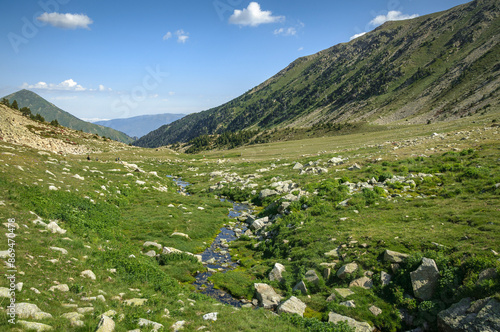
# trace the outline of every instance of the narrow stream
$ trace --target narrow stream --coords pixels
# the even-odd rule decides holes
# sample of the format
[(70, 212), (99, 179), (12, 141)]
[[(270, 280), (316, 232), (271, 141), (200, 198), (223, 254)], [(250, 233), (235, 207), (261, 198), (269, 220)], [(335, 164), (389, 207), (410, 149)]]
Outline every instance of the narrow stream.
[[(209, 247), (201, 254), (202, 258), (203, 264), (209, 271), (203, 272), (195, 276), (196, 281), (193, 284), (197, 290), (217, 300), (222, 303), (238, 307), (242, 307), (242, 302), (223, 290), (215, 289), (214, 286), (208, 279), (214, 273), (223, 273), (235, 269), (238, 265), (236, 262), (232, 261), (231, 256), (228, 250), (228, 243), (237, 239), (248, 229), (246, 223), (235, 220), (244, 212), (251, 213), (251, 208), (249, 205), (226, 200), (234, 205), (227, 215), (236, 221), (234, 225), (226, 225), (220, 229), (220, 233), (216, 237)], [(190, 184), (180, 178), (169, 176), (180, 188), (178, 192), (189, 195), (184, 189)], [(220, 201), (226, 201), (224, 198)]]

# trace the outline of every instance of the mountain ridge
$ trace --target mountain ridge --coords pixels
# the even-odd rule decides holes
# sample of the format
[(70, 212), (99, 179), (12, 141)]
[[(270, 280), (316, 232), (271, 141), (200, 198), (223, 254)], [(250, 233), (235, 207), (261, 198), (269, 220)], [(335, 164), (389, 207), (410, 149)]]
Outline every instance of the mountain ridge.
[(107, 137), (125, 143), (130, 143), (134, 140), (124, 133), (111, 128), (105, 127), (101, 125), (93, 124), (82, 120), (63, 110), (32, 91), (23, 89), (4, 97), (11, 103), (16, 100), (20, 108), (25, 107), (29, 107), (34, 115), (37, 113), (44, 117), (46, 121), (57, 120), (61, 125), (72, 129), (79, 130), (89, 133)]
[(270, 78), (242, 95), (220, 106), (199, 113), (191, 114), (182, 119), (161, 127), (135, 142), (137, 146), (154, 147), (179, 142), (185, 142), (202, 135), (213, 135), (250, 129), (265, 129), (289, 127), (308, 127), (317, 123), (367, 121), (376, 124), (401, 123), (422, 123), (453, 119), (481, 112), (498, 110), (500, 77), (500, 35), (499, 4), (492, 0), (479, 0), (455, 7), (446, 11), (435, 13), (404, 21), (391, 21), (350, 42), (336, 45), (312, 55), (299, 58)]

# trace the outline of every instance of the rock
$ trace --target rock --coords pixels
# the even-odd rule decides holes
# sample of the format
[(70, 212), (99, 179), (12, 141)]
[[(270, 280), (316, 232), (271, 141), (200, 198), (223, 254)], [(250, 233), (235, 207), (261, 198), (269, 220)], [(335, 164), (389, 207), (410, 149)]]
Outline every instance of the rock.
[(340, 305), (348, 307), (355, 308), (356, 306), (353, 300), (348, 300), (350, 301), (346, 301), (339, 303)]
[(85, 178), (77, 174), (76, 174), (72, 177), (80, 180), (85, 180)]
[(324, 256), (329, 257), (339, 257), (339, 249), (337, 248), (334, 249), (326, 253), (324, 253)]
[(325, 268), (323, 271), (323, 278), (326, 282), (327, 281), (330, 279), (331, 273), (331, 268)]
[(203, 314), (203, 319), (206, 320), (208, 320), (217, 321), (217, 317), (218, 313), (216, 312), (211, 312), (213, 313), (208, 313), (204, 315)]
[(153, 250), (151, 250), (147, 252), (143, 255), (145, 255), (150, 257), (154, 257), (156, 256), (156, 252)]
[(340, 165), (344, 163), (344, 159), (336, 157), (334, 157), (329, 160), (328, 159), (328, 163), (332, 164), (332, 165), (336, 166)]
[(186, 234), (178, 232), (174, 232), (170, 235), (173, 236), (179, 236), (183, 237), (187, 239), (189, 239), (189, 236)]
[(480, 284), (483, 280), (492, 279), (498, 278), (497, 277), (497, 273), (495, 268), (489, 268), (480, 272), (476, 284)]
[(326, 302), (330, 302), (334, 300), (336, 298), (336, 294), (334, 293), (332, 293), (326, 300)]
[(106, 302), (106, 301), (105, 297), (101, 294), (99, 295), (97, 295), (96, 299), (102, 302)]
[(377, 316), (381, 314), (382, 312), (383, 311), (379, 308), (373, 305), (369, 308), (369, 311), (375, 316)]
[(95, 332), (110, 332), (114, 331), (115, 327), (115, 323), (113, 319), (105, 315), (102, 315)]
[(286, 210), (287, 210), (291, 203), (289, 202), (282, 202), (280, 206), (278, 208), (278, 213), (283, 214), (284, 214)]
[(293, 291), (299, 290), (303, 295), (307, 295), (308, 290), (304, 282), (302, 281), (300, 281), (294, 286)]
[(348, 288), (335, 288), (335, 291), (341, 295), (344, 298), (353, 294), (356, 294), (353, 291)]
[(172, 325), (171, 328), (174, 332), (176, 332), (182, 330), (184, 326), (186, 323), (186, 321), (178, 321)]
[(0, 259), (8, 259), (10, 256), (10, 254), (8, 250), (4, 250), (6, 251), (0, 251)]
[(373, 281), (369, 278), (365, 276), (360, 278), (359, 278), (352, 281), (351, 282), (349, 285), (349, 287), (360, 287), (366, 289), (371, 289), (373, 286)]
[(355, 329), (355, 332), (370, 332), (374, 330), (368, 323), (364, 322), (360, 322), (353, 319), (349, 317), (337, 314), (338, 313), (330, 312), (328, 316), (329, 317), (328, 322), (338, 323), (341, 322), (346, 321), (348, 326), (349, 326)]
[(94, 271), (88, 270), (84, 270), (86, 271), (82, 271), (80, 275), (82, 277), (90, 278), (92, 280), (96, 280), (96, 277), (94, 273), (92, 272)]
[(12, 297), (10, 295), (10, 289), (5, 287), (0, 287), (0, 298), (8, 298)]
[(71, 326), (79, 327), (83, 327), (84, 326), (84, 322), (82, 320), (84, 317), (85, 316), (77, 312), (69, 312), (71, 313), (66, 313), (61, 316), (62, 317), (68, 319), (70, 322)]
[(348, 275), (353, 273), (354, 272), (358, 269), (358, 265), (355, 263), (350, 263), (341, 267), (337, 272), (337, 277), (339, 277), (341, 279), (345, 279)]
[(253, 221), (251, 225), (250, 224), (250, 229), (253, 229), (251, 230), (256, 231), (264, 227), (265, 225), (269, 220), (269, 218), (268, 217), (264, 217)]
[(306, 304), (304, 303), (299, 299), (294, 296), (292, 296), (287, 300), (281, 303), (277, 308), (278, 315), (284, 312), (287, 313), (297, 314), (302, 317), (304, 313), (306, 308)]
[(62, 253), (63, 255), (67, 255), (68, 253), (68, 251), (67, 250), (63, 248), (53, 247), (49, 247), (49, 249), (56, 251), (58, 251)]
[(147, 326), (152, 328), (152, 331), (156, 331), (164, 327), (162, 324), (152, 321), (143, 318), (139, 318), (139, 320), (138, 324), (140, 327)]
[(271, 272), (270, 272), (268, 277), (270, 281), (277, 281), (281, 282), (283, 280), (282, 273), (286, 271), (286, 267), (279, 263), (275, 263), (275, 264)]
[(47, 229), (53, 233), (65, 234), (66, 232), (66, 230), (62, 229), (56, 222), (52, 221), (47, 225)]
[(361, 168), (361, 166), (356, 163), (354, 164), (347, 169), (351, 171), (356, 170), (360, 170)]
[(305, 280), (310, 283), (316, 284), (319, 282), (319, 278), (315, 270), (308, 270), (305, 275)]
[(400, 263), (404, 261), (409, 255), (393, 251), (387, 250), (384, 253), (384, 260), (393, 263)]
[(59, 285), (53, 286), (49, 288), (49, 291), (53, 292), (57, 290), (57, 291), (64, 292), (68, 292), (69, 290), (69, 288), (67, 284), (61, 284)]
[(160, 244), (155, 242), (147, 241), (145, 242), (144, 242), (143, 246), (146, 247), (153, 246), (161, 250), (161, 248), (162, 248), (164, 247)]
[(382, 286), (386, 286), (389, 285), (391, 279), (391, 275), (385, 272), (386, 271), (381, 271), (381, 280)]
[(444, 332), (493, 331), (500, 331), (500, 302), (493, 298), (486, 298), (472, 302), (470, 298), (465, 298), (447, 309), (438, 313), (437, 322), (438, 330)]
[(52, 318), (52, 315), (44, 312), (35, 304), (26, 303), (22, 302), (23, 303), (16, 303), (16, 307), (15, 305), (17, 317), (23, 319), (27, 318), (31, 318), (36, 320), (40, 320), (48, 318)]
[(124, 301), (124, 304), (131, 306), (141, 306), (145, 304), (146, 301), (147, 303), (147, 299), (135, 298), (131, 299), (129, 299)]
[(420, 266), (414, 271), (410, 273), (411, 280), (414, 293), (415, 297), (425, 301), (431, 299), (434, 293), (435, 288), (436, 288), (439, 276), (439, 272), (434, 260), (430, 259), (424, 257)]
[(274, 289), (270, 286), (266, 284), (262, 283), (254, 283), (254, 287), (256, 291), (256, 296), (259, 301), (259, 305), (267, 309), (272, 309), (276, 307), (280, 302), (282, 297), (276, 293)]
[(33, 330), (38, 331), (38, 332), (49, 331), (53, 329), (51, 326), (45, 324), (33, 322), (30, 322), (22, 320), (19, 320), (16, 322), (23, 326), (26, 330)]
[(260, 198), (263, 198), (276, 195), (278, 194), (278, 192), (274, 190), (269, 189), (265, 189), (261, 191), (259, 195)]
[(52, 191), (57, 191), (58, 189), (58, 188), (52, 185), (50, 185), (48, 189)]
[(293, 170), (300, 170), (304, 167), (301, 163), (297, 162), (293, 167)]

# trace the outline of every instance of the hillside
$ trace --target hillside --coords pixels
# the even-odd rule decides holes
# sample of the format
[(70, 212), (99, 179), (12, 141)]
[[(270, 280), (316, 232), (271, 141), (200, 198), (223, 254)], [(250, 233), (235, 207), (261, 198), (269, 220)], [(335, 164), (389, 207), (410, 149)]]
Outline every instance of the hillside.
[(33, 114), (39, 114), (45, 118), (45, 120), (49, 122), (56, 119), (62, 126), (77, 130), (81, 130), (87, 133), (97, 134), (97, 135), (110, 138), (114, 140), (126, 143), (130, 143), (134, 140), (122, 132), (117, 131), (117, 130), (83, 121), (63, 110), (31, 91), (24, 89), (4, 97), (11, 103), (16, 99), (20, 109), (22, 107), (29, 107)]
[(315, 54), (298, 59), (270, 79), (239, 97), (221, 106), (202, 112), (188, 115), (182, 119), (161, 127), (135, 142), (137, 146), (154, 147), (180, 142), (186, 142), (201, 135), (240, 131), (247, 129), (266, 129), (278, 127), (307, 127), (319, 123), (336, 123), (364, 121), (375, 124), (402, 123), (425, 123), (455, 119), (478, 113), (498, 112), (500, 95), (499, 89), (500, 77), (500, 4), (494, 0), (477, 0), (445, 11), (405, 21), (387, 22), (371, 32), (348, 43), (340, 44)]
[(131, 137), (135, 137), (139, 138), (157, 129), (161, 126), (172, 122), (182, 118), (186, 114), (176, 114), (164, 113), (166, 114), (143, 115), (134, 117), (93, 122), (93, 123), (111, 128), (125, 133)]
[[(168, 149), (142, 149), (66, 128), (30, 120), (17, 111), (0, 105), (0, 213), (5, 236), (0, 248), (0, 257), (6, 278), (0, 278), (0, 331), (181, 331), (317, 331), (340, 332), (369, 331), (500, 331), (500, 214), (499, 119), (492, 114), (474, 115), (470, 118), (331, 137), (248, 146), (231, 151), (210, 151), (201, 155), (178, 154)], [(15, 319), (7, 309), (12, 300), (16, 303)]]

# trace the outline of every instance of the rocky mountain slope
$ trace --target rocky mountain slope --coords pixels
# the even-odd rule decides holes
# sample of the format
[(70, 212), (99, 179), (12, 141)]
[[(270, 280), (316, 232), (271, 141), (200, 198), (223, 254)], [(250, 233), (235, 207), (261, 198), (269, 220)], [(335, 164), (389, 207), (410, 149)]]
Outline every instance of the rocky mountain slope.
[(404, 21), (387, 22), (373, 31), (348, 43), (339, 44), (316, 54), (300, 58), (268, 80), (239, 97), (223, 105), (200, 113), (192, 114), (154, 131), (134, 143), (139, 146), (154, 147), (179, 142), (186, 142), (201, 135), (260, 128), (312, 126), (317, 123), (356, 121), (366, 121), (379, 124), (396, 123), (423, 123), (454, 119), (478, 113), (497, 112), (499, 107), (500, 59), (500, 4), (494, 0), (477, 0), (449, 10)]
[(25, 107), (30, 107), (32, 114), (39, 114), (44, 117), (46, 121), (56, 120), (63, 126), (77, 130), (81, 130), (87, 133), (95, 134), (129, 144), (134, 140), (122, 132), (118, 131), (114, 129), (90, 123), (82, 120), (59, 108), (33, 92), (25, 89), (19, 91), (4, 97), (11, 103), (16, 100), (20, 108)]
[(157, 129), (163, 125), (168, 124), (185, 116), (185, 114), (176, 114), (164, 113), (166, 114), (143, 115), (129, 118), (106, 120), (93, 122), (93, 123), (111, 128), (125, 133), (130, 136), (139, 138)]

